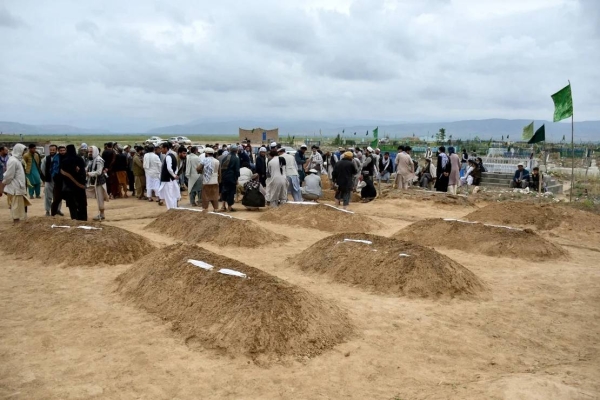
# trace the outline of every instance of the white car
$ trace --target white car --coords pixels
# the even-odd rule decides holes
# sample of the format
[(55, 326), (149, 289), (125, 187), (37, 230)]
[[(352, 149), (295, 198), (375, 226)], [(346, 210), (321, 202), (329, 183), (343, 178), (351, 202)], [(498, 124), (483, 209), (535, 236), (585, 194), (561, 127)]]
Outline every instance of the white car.
[(152, 145), (156, 146), (164, 142), (164, 140), (157, 136), (153, 136), (151, 137), (145, 141), (145, 144), (148, 145), (152, 144)]
[(285, 150), (286, 154), (295, 155), (297, 151), (297, 150), (291, 147), (283, 146), (281, 147)]
[(192, 144), (192, 141), (188, 138), (184, 136), (178, 136), (176, 139), (179, 144), (182, 144), (187, 146)]

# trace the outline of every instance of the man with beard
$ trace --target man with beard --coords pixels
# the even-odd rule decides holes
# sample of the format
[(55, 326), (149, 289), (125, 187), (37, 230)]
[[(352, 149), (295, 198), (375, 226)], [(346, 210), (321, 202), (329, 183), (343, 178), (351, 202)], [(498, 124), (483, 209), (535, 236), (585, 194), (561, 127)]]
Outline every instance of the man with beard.
[(392, 160), (391, 160), (389, 152), (385, 152), (382, 159), (380, 157), (379, 166), (379, 172), (380, 170), (379, 176), (380, 180), (386, 183), (388, 183), (390, 179), (391, 174), (393, 173), (394, 167)]
[(263, 188), (266, 186), (267, 172), (267, 160), (266, 153), (267, 151), (265, 147), (260, 147), (258, 155), (256, 159), (256, 172), (259, 176), (258, 179)]
[(165, 159), (162, 165), (160, 179), (161, 182), (158, 190), (159, 202), (160, 204), (163, 199), (165, 201), (167, 210), (177, 207), (178, 200), (181, 198), (180, 189), (178, 181), (177, 154), (172, 150), (172, 146), (170, 142), (161, 143), (161, 152), (165, 155)]

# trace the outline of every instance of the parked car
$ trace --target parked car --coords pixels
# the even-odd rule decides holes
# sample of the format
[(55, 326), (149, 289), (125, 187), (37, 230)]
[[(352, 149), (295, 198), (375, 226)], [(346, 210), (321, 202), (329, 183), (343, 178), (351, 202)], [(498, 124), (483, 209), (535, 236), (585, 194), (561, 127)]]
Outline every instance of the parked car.
[(164, 140), (157, 136), (152, 136), (144, 142), (144, 144), (149, 145), (151, 144), (155, 146), (160, 145)]
[(184, 136), (178, 136), (176, 139), (179, 144), (187, 145), (191, 145), (192, 143), (192, 141), (188, 138)]
[(286, 146), (282, 146), (283, 149), (285, 150), (286, 154), (295, 155), (297, 151), (297, 150), (291, 147)]
[(178, 142), (177, 137), (171, 137), (168, 139), (166, 140), (172, 144), (177, 144)]

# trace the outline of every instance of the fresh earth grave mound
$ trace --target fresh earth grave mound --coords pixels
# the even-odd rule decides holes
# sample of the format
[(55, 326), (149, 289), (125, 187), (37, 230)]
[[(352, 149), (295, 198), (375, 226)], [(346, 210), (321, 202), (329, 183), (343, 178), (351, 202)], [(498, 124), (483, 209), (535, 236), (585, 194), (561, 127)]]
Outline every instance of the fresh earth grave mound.
[[(5, 252), (15, 254), (19, 257), (31, 258), (50, 264), (59, 264), (66, 263), (70, 265), (84, 266), (101, 264), (112, 265), (132, 263), (156, 249), (148, 240), (141, 236), (120, 228), (97, 223), (80, 222), (64, 219), (58, 220), (40, 217), (33, 217), (21, 223), (2, 237), (2, 247)], [(81, 225), (99, 229), (82, 229)]]
[(432, 249), (409, 242), (363, 233), (343, 233), (330, 236), (319, 241), (288, 261), (304, 270), (329, 276), (334, 281), (354, 285), (379, 292), (400, 295), (423, 297), (462, 297), (467, 298), (486, 297), (487, 289), (484, 283), (473, 273), (458, 263)]
[(366, 227), (366, 230), (372, 230), (376, 223), (368, 217), (358, 215), (352, 212), (343, 211), (342, 209), (319, 203), (299, 204), (287, 203), (279, 207), (267, 210), (260, 218), (262, 221), (281, 223), (296, 227), (307, 227), (329, 232), (355, 231), (361, 227)]
[(471, 207), (476, 207), (474, 203), (470, 199), (463, 195), (454, 195), (441, 192), (429, 191), (418, 189), (400, 190), (399, 189), (383, 189), (382, 192), (381, 197), (385, 199), (403, 199), (421, 201), (430, 201), (436, 204), (451, 205)]
[(553, 205), (543, 205), (524, 203), (504, 202), (500, 203), (491, 204), (467, 215), (465, 219), (475, 221), (498, 224), (505, 224), (515, 226), (521, 226), (534, 227), (539, 230), (551, 230), (557, 228), (572, 229), (580, 231), (593, 232), (600, 233), (600, 216), (596, 214), (570, 208)]
[[(205, 347), (223, 350), (232, 355), (244, 354), (258, 361), (267, 361), (287, 356), (294, 357), (312, 357), (344, 341), (353, 330), (346, 313), (336, 306), (305, 290), (255, 268), (195, 246), (178, 244), (159, 250), (140, 260), (116, 279), (119, 285), (117, 290), (140, 307), (173, 323), (173, 330), (180, 334), (189, 342), (200, 343)], [(243, 273), (248, 278), (226, 275), (218, 272), (222, 267)], [(192, 264), (188, 260), (202, 261), (215, 267), (208, 270)]]
[(396, 233), (392, 237), (402, 240), (407, 240), (423, 244), (428, 244), (491, 256), (517, 258), (535, 261), (546, 260), (553, 260), (567, 256), (565, 250), (541, 237), (531, 230), (489, 225), (464, 221), (436, 219), (426, 219), (412, 224)]
[(261, 227), (254, 222), (232, 217), (227, 214), (222, 214), (176, 209), (172, 209), (161, 215), (147, 226), (151, 230), (160, 233), (166, 233), (175, 238), (193, 243), (206, 242), (211, 242), (220, 246), (257, 247), (287, 241), (287, 237), (270, 231)]
[[(323, 195), (321, 199), (319, 200), (328, 201), (335, 201), (335, 191), (326, 189), (323, 189)], [(357, 203), (361, 201), (361, 199), (360, 194), (356, 193), (357, 192), (352, 192), (350, 202), (353, 203)]]

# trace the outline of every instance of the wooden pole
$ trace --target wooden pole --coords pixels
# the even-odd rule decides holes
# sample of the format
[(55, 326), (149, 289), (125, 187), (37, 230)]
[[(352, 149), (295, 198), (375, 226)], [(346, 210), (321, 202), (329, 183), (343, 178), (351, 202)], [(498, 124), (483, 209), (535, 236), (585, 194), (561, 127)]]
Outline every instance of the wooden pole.
[[(572, 160), (572, 170), (571, 183), (570, 198), (570, 202), (572, 202), (572, 198), (574, 189), (574, 158), (575, 160), (574, 153), (574, 120), (573, 111), (572, 113), (572, 136), (571, 140)], [(569, 79), (569, 86), (571, 85)], [(572, 87), (571, 90), (572, 92)]]

